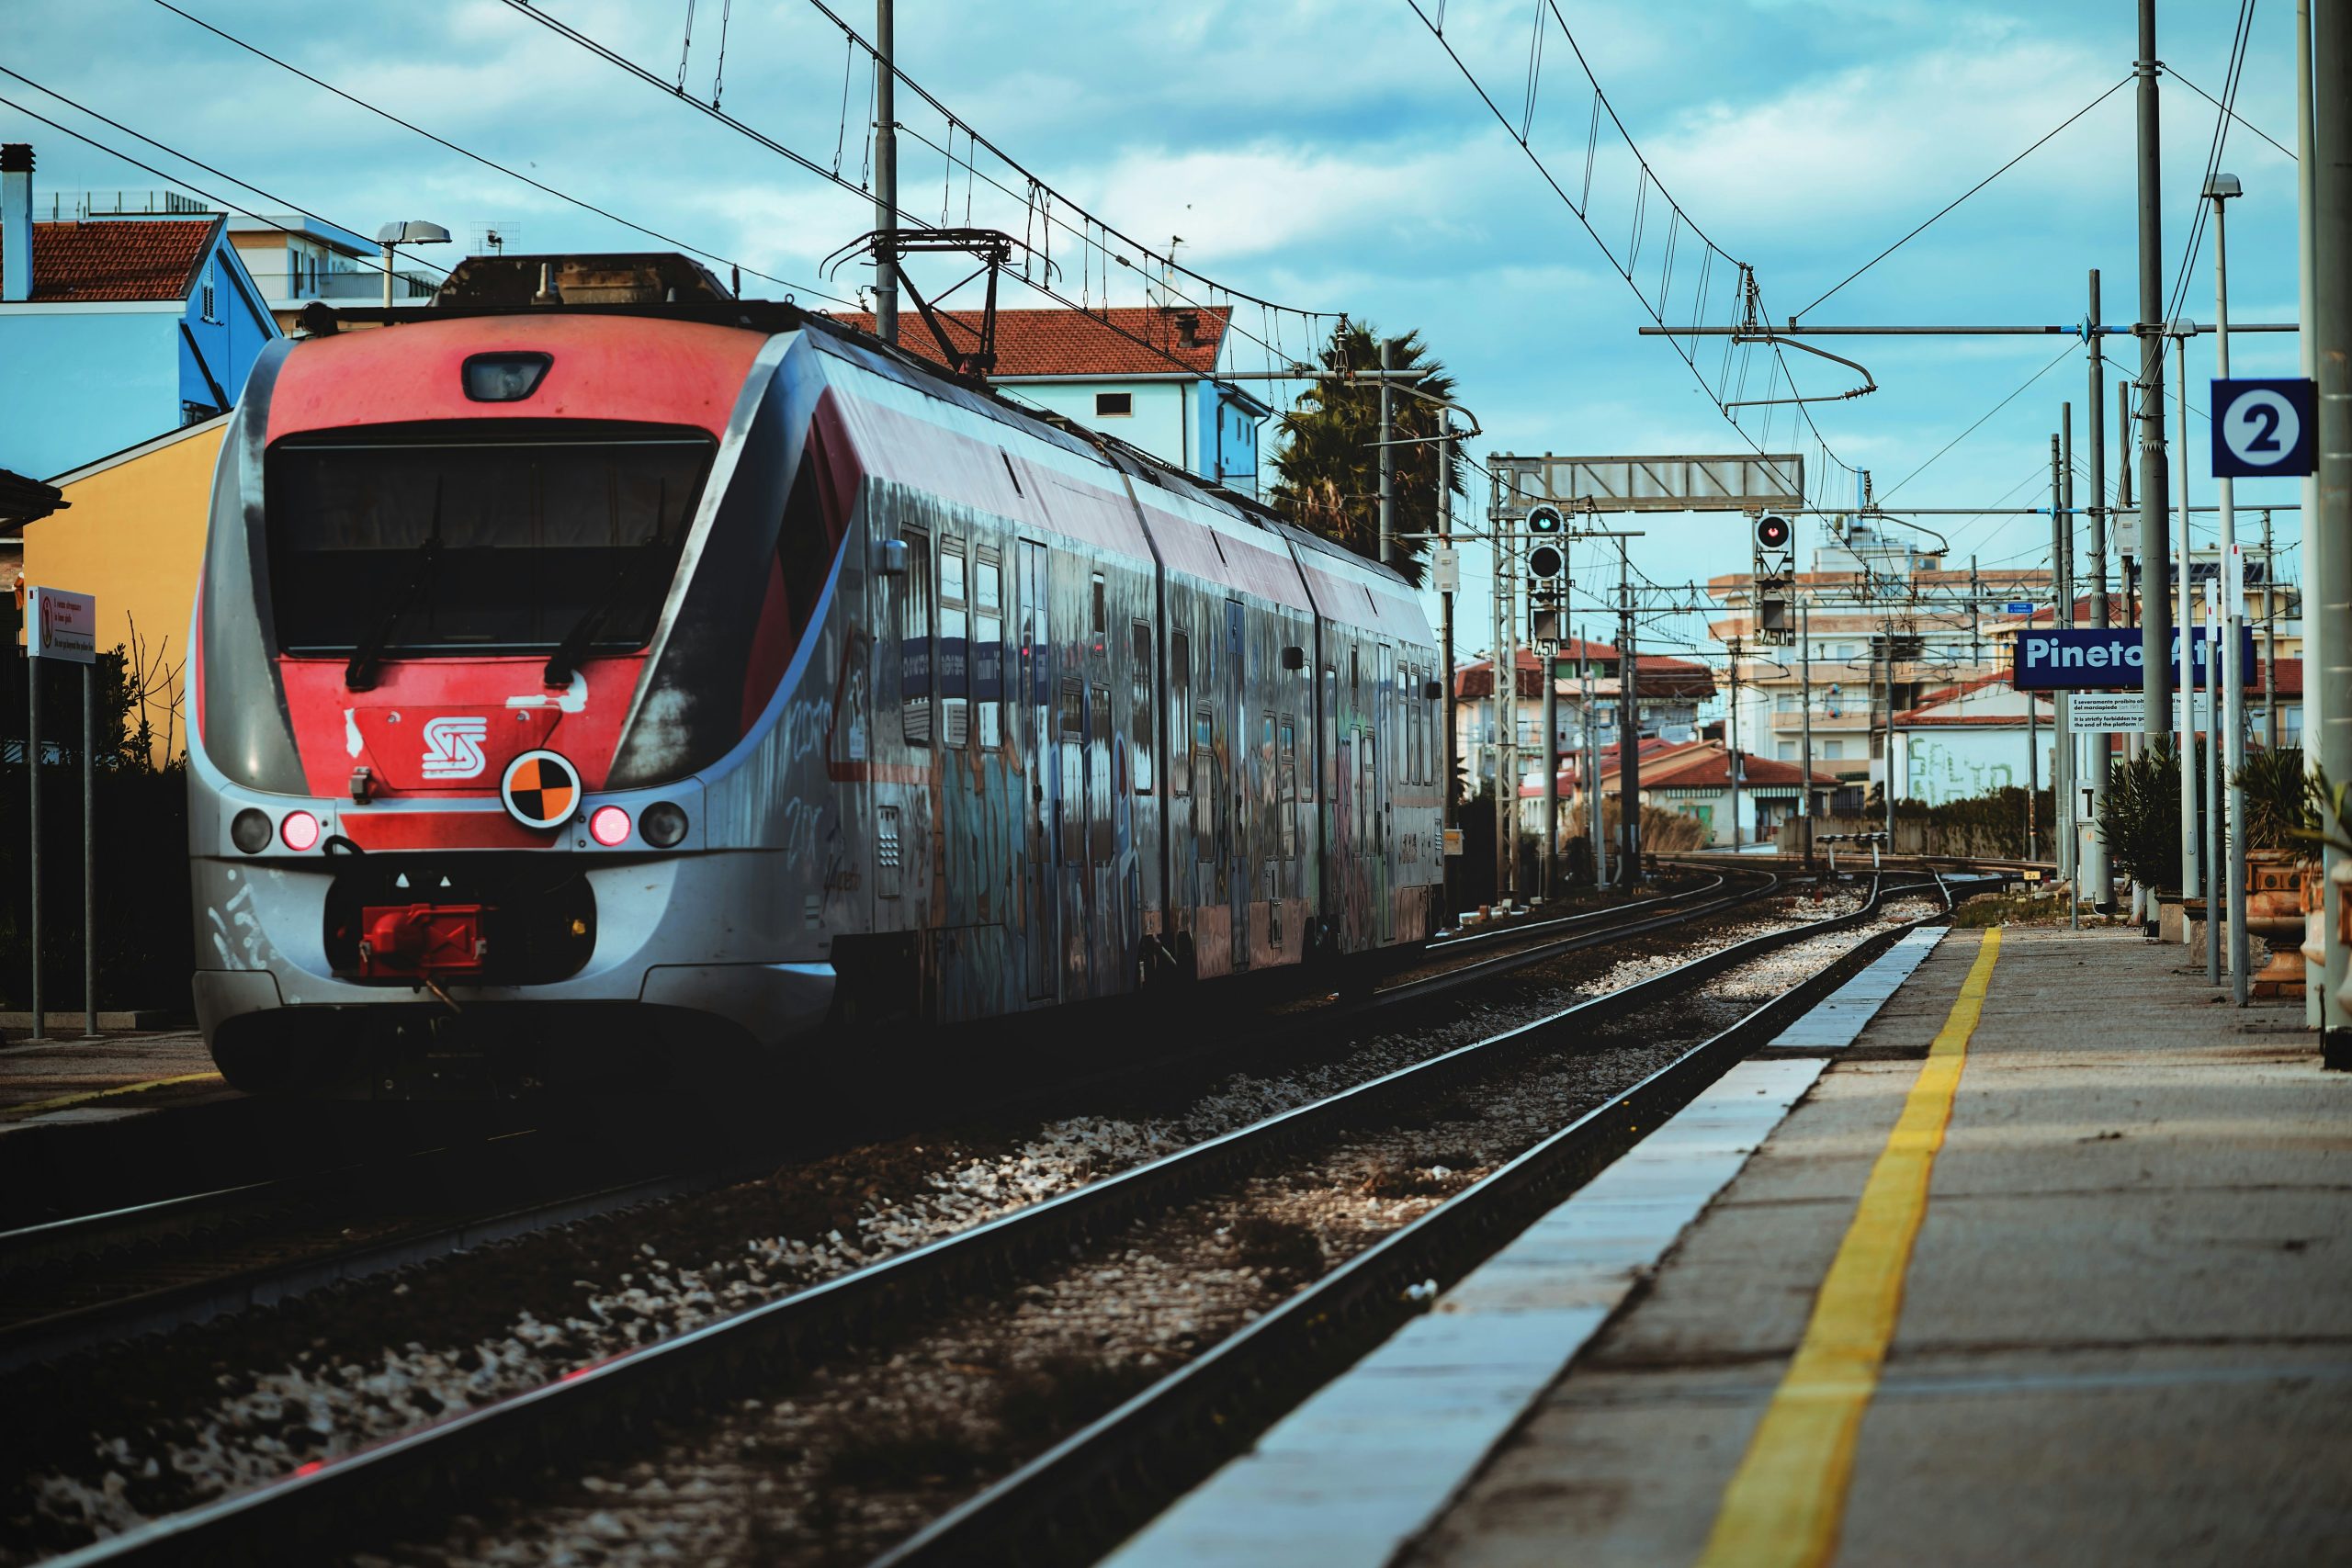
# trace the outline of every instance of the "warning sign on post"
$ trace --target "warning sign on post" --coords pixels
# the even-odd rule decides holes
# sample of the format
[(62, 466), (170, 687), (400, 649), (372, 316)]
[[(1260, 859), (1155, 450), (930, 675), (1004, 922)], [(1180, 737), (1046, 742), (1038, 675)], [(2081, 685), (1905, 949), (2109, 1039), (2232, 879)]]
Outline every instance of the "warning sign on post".
[(96, 625), (96, 596), (41, 587), (32, 587), (28, 590), (27, 640), (29, 656), (88, 664), (95, 663)]

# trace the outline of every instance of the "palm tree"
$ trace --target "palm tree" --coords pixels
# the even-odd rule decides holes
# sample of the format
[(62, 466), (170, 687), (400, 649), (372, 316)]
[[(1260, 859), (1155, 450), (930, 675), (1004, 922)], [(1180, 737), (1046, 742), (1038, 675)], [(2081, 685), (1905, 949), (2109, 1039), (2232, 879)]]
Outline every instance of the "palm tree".
[[(1377, 557), (1380, 384), (1366, 380), (1315, 383), (1301, 396), (1279, 423), (1280, 446), (1271, 461), (1278, 478), (1270, 497), (1275, 511), (1307, 529), (1367, 557)], [(1437, 494), (1432, 441), (1444, 411), (1420, 398), (1398, 394), (1393, 399), (1395, 438), (1424, 443), (1396, 446), (1394, 529), (1399, 535), (1425, 533), (1435, 527)], [(1342, 321), (1321, 355), (1329, 368), (1378, 368), (1380, 334), (1371, 326)], [(1455, 385), (1416, 333), (1404, 334), (1396, 355), (1397, 367), (1426, 370), (1416, 390), (1449, 400)], [(1397, 570), (1416, 587), (1421, 581), (1427, 540), (1399, 537), (1396, 546)], [(1466, 497), (1464, 458), (1458, 446), (1449, 450), (1448, 490)]]

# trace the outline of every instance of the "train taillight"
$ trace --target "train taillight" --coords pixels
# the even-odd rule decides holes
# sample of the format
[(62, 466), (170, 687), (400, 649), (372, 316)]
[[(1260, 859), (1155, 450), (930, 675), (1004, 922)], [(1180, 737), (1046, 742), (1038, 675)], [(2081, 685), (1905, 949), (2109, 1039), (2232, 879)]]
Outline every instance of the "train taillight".
[(287, 847), (297, 852), (306, 852), (316, 846), (321, 837), (321, 826), (318, 818), (306, 810), (298, 810), (288, 813), (279, 825), (279, 834)]
[(600, 845), (609, 848), (624, 843), (629, 835), (630, 820), (628, 812), (618, 806), (606, 805), (597, 808), (590, 817), (588, 825), (591, 837)]

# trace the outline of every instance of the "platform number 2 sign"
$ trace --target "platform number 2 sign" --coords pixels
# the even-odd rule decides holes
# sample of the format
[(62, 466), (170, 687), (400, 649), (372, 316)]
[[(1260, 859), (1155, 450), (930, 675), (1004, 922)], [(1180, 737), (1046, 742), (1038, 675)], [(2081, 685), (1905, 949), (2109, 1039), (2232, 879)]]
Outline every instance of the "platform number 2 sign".
[(2299, 477), (2314, 473), (2315, 433), (2315, 389), (2308, 378), (2216, 379), (2212, 384), (2212, 471), (2215, 477)]

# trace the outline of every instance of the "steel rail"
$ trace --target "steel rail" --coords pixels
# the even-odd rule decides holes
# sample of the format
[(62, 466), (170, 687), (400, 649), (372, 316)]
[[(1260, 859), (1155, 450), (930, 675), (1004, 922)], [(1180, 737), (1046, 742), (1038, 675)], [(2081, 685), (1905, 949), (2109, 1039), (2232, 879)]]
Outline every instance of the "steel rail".
[[(772, 1151), (718, 1170), (665, 1170), (623, 1182), (590, 1186), (537, 1202), (487, 1206), (447, 1222), (416, 1224), (353, 1246), (310, 1249), (286, 1260), (205, 1274), (0, 1325), (0, 1374), (82, 1350), (193, 1325), (489, 1245), (769, 1174), (780, 1154)], [(268, 1219), (316, 1200), (316, 1191), (280, 1179), (174, 1198), (0, 1233), (0, 1285), (43, 1269)], [(1379, 990), (1334, 1019), (1433, 996), (1561, 955), (1663, 929), (1766, 896), (1779, 884), (1776, 876), (1757, 871), (1766, 881), (1755, 889), (1665, 916), (1590, 931)], [(1726, 886), (1728, 876), (1717, 875), (1711, 885), (1628, 904), (1477, 935), (1519, 937), (1607, 919), (1631, 909), (1687, 902)], [(1227, 1042), (1201, 1054), (1157, 1064), (1170, 1070), (1246, 1048)], [(1078, 1085), (1057, 1081), (1048, 1092), (1062, 1093)], [(1035, 1096), (1012, 1096), (1009, 1107)]]
[(869, 1341), (890, 1318), (914, 1318), (1069, 1256), (1069, 1250), (1254, 1170), (1273, 1156), (1332, 1134), (1351, 1121), (1424, 1100), (1462, 1077), (1510, 1064), (1569, 1028), (1631, 1013), (1760, 953), (1866, 918), (1877, 902), (1859, 912), (1749, 939), (1521, 1027), (1441, 1055), (671, 1338), (568, 1372), (555, 1382), (300, 1471), (261, 1487), (175, 1514), (53, 1560), (54, 1568), (123, 1562), (224, 1562), (328, 1552), (372, 1522), (444, 1517), (477, 1506), (484, 1488), (577, 1455), (597, 1436), (705, 1405), (712, 1392), (784, 1377), (815, 1365), (839, 1346)]
[(1445, 952), (1522, 934), (1571, 924), (1590, 922), (1634, 910), (1683, 900), (1713, 892), (1725, 886), (1727, 874), (1718, 873), (1711, 884), (1543, 920), (1510, 922), (1436, 939), (1425, 943), (1422, 952)]
[[(1734, 1063), (1912, 929), (1950, 915), (1951, 888), (1935, 876), (1944, 908), (1871, 936), (1837, 961), (1357, 1256), (1163, 1379), (937, 1519), (876, 1560), (878, 1568), (1007, 1562), (1032, 1563), (1091, 1561), (1184, 1492), (1427, 1305), (1427, 1282), (1454, 1283), (1685, 1105)], [(1893, 887), (1880, 881), (1863, 908), (1797, 929), (1802, 937), (1843, 929), (1871, 919)], [(1728, 951), (1746, 957), (1792, 939), (1772, 932)]]

